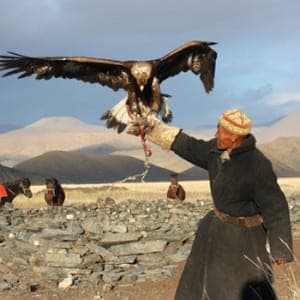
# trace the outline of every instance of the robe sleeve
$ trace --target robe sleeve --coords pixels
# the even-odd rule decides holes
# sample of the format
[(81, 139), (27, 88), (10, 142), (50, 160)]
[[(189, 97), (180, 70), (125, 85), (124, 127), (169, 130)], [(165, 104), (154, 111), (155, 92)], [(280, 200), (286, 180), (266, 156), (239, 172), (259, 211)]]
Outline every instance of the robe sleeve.
[(254, 199), (256, 203), (259, 207), (263, 218), (264, 226), (266, 228), (268, 240), (270, 245), (271, 254), (274, 259), (283, 259), (287, 261), (292, 261), (293, 257), (292, 234), (288, 203), (280, 187), (277, 182), (277, 178), (274, 172), (270, 161), (264, 157), (264, 158), (257, 169)]
[(208, 155), (212, 147), (214, 140), (205, 141), (200, 139), (197, 139), (186, 134), (181, 131), (176, 137), (174, 141), (171, 146), (171, 150), (173, 150), (179, 156), (195, 165), (207, 170), (208, 159)]

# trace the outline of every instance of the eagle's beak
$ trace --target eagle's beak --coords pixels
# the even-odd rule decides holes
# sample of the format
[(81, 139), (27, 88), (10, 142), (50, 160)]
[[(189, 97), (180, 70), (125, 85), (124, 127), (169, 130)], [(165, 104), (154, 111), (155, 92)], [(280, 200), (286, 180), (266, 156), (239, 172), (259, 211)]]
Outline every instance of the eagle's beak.
[(139, 87), (141, 91), (142, 93), (144, 89), (144, 85), (140, 85)]

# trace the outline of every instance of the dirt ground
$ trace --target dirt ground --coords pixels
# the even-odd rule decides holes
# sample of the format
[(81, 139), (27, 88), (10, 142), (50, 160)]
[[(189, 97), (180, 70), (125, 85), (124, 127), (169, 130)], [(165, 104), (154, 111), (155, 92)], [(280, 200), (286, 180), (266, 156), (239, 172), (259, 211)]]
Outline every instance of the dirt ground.
[[(75, 287), (64, 290), (57, 289), (51, 290), (40, 289), (35, 292), (13, 290), (0, 293), (0, 300), (26, 300), (33, 299), (54, 300), (58, 299), (65, 300), (136, 300), (169, 300), (174, 299), (175, 291), (184, 266), (185, 262), (180, 262), (174, 270), (171, 277), (163, 277), (152, 280), (148, 280), (144, 282), (126, 283), (120, 282), (116, 287), (111, 290), (106, 290), (104, 285), (97, 286), (87, 285), (83, 287)], [(280, 300), (296, 300), (300, 299), (300, 239), (294, 242), (295, 262), (282, 266), (274, 266), (275, 282), (275, 288)]]

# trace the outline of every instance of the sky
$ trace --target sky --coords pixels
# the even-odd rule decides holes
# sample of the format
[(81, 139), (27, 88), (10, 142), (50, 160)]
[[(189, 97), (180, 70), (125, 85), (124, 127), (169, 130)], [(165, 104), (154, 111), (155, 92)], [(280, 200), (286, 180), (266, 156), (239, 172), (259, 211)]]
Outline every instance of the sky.
[[(225, 110), (231, 108), (241, 108), (252, 118), (254, 125), (269, 123), (295, 110), (300, 109), (300, 21), (299, 17), (300, 0), (283, 1), (275, 0), (215, 0), (210, 1), (190, 0), (181, 1), (161, 0), (142, 1), (132, 0), (28, 0), (24, 1), (10, 0), (0, 0), (0, 53), (5, 54), (8, 50), (31, 56), (86, 56), (125, 60), (151, 59), (160, 57), (189, 40), (198, 40), (219, 42), (214, 47), (218, 54), (215, 79), (215, 88), (210, 94), (206, 94), (199, 78), (191, 73), (182, 73), (165, 81), (162, 85), (163, 92), (173, 95), (170, 101), (174, 116), (173, 124), (185, 128), (191, 128), (216, 124), (218, 116)], [(72, 116), (88, 123), (105, 125), (98, 117), (125, 96), (125, 91), (116, 92), (97, 84), (89, 84), (74, 80), (52, 79), (48, 81), (37, 81), (33, 77), (20, 80), (13, 76), (0, 79), (0, 124), (13, 124), (25, 126), (41, 118), (55, 116)]]

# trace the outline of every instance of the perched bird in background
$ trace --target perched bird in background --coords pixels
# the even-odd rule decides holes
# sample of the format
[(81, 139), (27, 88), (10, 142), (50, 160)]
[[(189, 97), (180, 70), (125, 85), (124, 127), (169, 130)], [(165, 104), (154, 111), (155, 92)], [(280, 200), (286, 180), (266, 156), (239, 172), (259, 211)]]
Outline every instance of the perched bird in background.
[[(190, 41), (172, 51), (160, 58), (151, 60), (139, 61), (120, 61), (101, 58), (94, 58), (77, 56), (71, 57), (31, 57), (11, 52), (7, 55), (0, 55), (0, 71), (7, 71), (3, 76), (7, 76), (20, 73), (19, 78), (36, 75), (36, 79), (48, 79), (60, 77), (66, 79), (76, 79), (91, 83), (97, 83), (111, 88), (115, 91), (122, 89), (127, 90), (127, 96), (103, 115), (101, 119), (106, 120), (106, 126), (109, 128), (115, 128), (120, 134), (131, 121), (135, 121), (139, 116), (150, 120), (160, 114), (163, 121), (167, 123), (172, 120), (172, 113), (167, 101), (168, 95), (161, 93), (160, 87), (160, 83), (170, 77), (180, 73), (190, 71), (199, 76), (207, 93), (213, 89), (214, 85), (214, 77), (217, 54), (210, 46), (217, 44), (213, 42)], [(143, 125), (140, 125), (140, 134), (143, 147), (146, 155), (151, 155), (151, 151), (145, 142)]]

